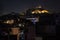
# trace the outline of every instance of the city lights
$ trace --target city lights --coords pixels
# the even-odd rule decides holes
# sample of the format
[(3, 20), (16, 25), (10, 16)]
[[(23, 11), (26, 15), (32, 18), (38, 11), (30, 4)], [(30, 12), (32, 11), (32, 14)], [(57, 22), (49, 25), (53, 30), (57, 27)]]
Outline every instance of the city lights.
[[(41, 8), (41, 6), (35, 8), (33, 8), (26, 10), (26, 12), (22, 12), (22, 13), (16, 14), (14, 13), (13, 14), (11, 13), (11, 14), (5, 15), (1, 17), (1, 20), (0, 19), (1, 23), (2, 24), (1, 27), (4, 27), (5, 29), (4, 31), (7, 29), (8, 32), (4, 33), (10, 37), (10, 36), (13, 36), (12, 38), (15, 39), (16, 38), (17, 40), (25, 40), (25, 35), (27, 40), (31, 39), (31, 40), (34, 40), (35, 39), (35, 36), (37, 38), (37, 36), (36, 35), (39, 35), (39, 36), (45, 36), (45, 34), (44, 33), (48, 33), (48, 31), (51, 33), (52, 33), (52, 31), (54, 31), (54, 30), (50, 31), (50, 27), (52, 27), (52, 25), (56, 25), (52, 23), (55, 23), (55, 20), (53, 20), (55, 18), (53, 17), (55, 15), (49, 14), (49, 11), (45, 9)], [(47, 27), (49, 27), (49, 31)], [(15, 38), (13, 38), (13, 37), (15, 37)], [(40, 37), (38, 37), (39, 39)], [(3, 31), (3, 28), (2, 28)], [(45, 15), (45, 14), (47, 14)], [(38, 34), (38, 33), (40, 33)], [(1, 20), (2, 20), (2, 21)], [(48, 25), (48, 26), (47, 26)], [(50, 25), (51, 25), (51, 26)], [(46, 26), (46, 27), (45, 26)]]
[(5, 21), (4, 22), (4, 23), (9, 24), (13, 24), (14, 22), (14, 20), (7, 20)]
[(44, 13), (48, 13), (48, 11), (47, 10), (43, 10), (40, 12)]
[(46, 10), (41, 10), (43, 11), (38, 10), (34, 10), (33, 12), (32, 10), (32, 14), (37, 14), (48, 13), (48, 11)]
[(38, 14), (39, 13), (40, 15), (41, 11), (39, 10), (36, 10), (32, 11), (32, 14)]
[(40, 14), (45, 13), (49, 13), (49, 11), (41, 8), (42, 7), (37, 7), (33, 9), (31, 9), (32, 12), (30, 13), (35, 14)]

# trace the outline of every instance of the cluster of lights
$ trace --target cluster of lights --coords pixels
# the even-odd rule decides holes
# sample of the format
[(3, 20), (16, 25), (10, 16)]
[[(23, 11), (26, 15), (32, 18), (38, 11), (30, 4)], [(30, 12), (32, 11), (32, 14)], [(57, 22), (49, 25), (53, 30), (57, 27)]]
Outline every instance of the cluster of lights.
[(33, 12), (32, 10), (32, 14), (36, 14), (40, 13), (38, 14), (44, 13), (48, 13), (48, 11), (46, 10), (41, 10), (43, 11), (38, 10), (34, 10)]
[(21, 27), (22, 25), (24, 28), (24, 24), (17, 24)]
[[(15, 20), (14, 20), (10, 19), (12, 20), (7, 20), (2, 23), (9, 24), (11, 24), (9, 25), (14, 24)], [(19, 26), (22, 27), (20, 26), (24, 27), (24, 24), (19, 23), (18, 26)], [(18, 21), (21, 21), (19, 18)]]
[(7, 20), (5, 21), (4, 22), (4, 23), (9, 24), (13, 24), (14, 22), (14, 20)]

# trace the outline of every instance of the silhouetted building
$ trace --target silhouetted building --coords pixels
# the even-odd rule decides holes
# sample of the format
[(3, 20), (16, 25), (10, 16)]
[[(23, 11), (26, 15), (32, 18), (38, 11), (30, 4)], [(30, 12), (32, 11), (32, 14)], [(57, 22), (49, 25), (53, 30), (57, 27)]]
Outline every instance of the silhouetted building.
[[(51, 13), (50, 15), (49, 11), (42, 8), (31, 8), (33, 9), (28, 9), (26, 12), (26, 18), (30, 20), (32, 21), (30, 22), (33, 22), (38, 19), (40, 21), (36, 22), (36, 23), (34, 28), (36, 33), (35, 36), (36, 37), (44, 37), (42, 38), (49, 36), (56, 36), (56, 15)], [(37, 18), (37, 19), (36, 20), (36, 18)]]
[(8, 14), (6, 15), (0, 16), (0, 29), (1, 27), (0, 31), (1, 33), (0, 34), (2, 37), (0, 40), (5, 40), (4, 38), (6, 38), (6, 40), (16, 40), (20, 39), (18, 40), (24, 40), (26, 38), (24, 37), (25, 33), (24, 30), (25, 32), (25, 22), (26, 22), (24, 18), (21, 18), (19, 14)]

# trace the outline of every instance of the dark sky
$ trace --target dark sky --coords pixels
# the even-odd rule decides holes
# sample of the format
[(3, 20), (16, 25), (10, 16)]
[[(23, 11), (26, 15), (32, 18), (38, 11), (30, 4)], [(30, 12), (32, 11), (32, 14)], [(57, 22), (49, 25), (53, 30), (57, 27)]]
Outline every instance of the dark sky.
[(12, 11), (17, 12), (21, 12), (26, 10), (26, 9), (34, 7), (40, 5), (44, 8), (50, 10), (59, 12), (57, 11), (60, 11), (60, 0), (2, 0), (3, 10), (4, 13), (10, 12), (14, 12)]

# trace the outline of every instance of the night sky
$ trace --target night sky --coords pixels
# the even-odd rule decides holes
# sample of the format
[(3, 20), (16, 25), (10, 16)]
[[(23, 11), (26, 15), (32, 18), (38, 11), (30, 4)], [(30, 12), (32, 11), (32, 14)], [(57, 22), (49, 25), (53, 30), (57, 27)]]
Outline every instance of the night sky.
[(2, 5), (3, 7), (3, 11), (4, 13), (13, 12), (22, 12), (28, 9), (29, 8), (35, 7), (39, 5), (40, 5), (45, 9), (47, 9), (53, 11), (59, 12), (60, 10), (60, 0), (1, 0)]

